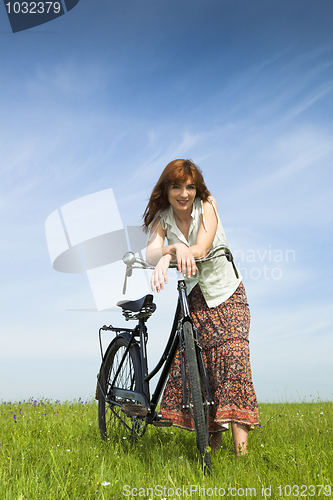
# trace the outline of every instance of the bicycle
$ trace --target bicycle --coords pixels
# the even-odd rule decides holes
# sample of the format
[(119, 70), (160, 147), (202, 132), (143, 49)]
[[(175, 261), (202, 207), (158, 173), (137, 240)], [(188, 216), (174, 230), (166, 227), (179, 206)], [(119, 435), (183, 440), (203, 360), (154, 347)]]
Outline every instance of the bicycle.
[[(212, 397), (198, 333), (192, 321), (187, 298), (185, 281), (183, 276), (177, 281), (178, 301), (171, 332), (162, 356), (153, 370), (148, 374), (147, 349), (148, 332), (146, 322), (156, 309), (153, 299), (153, 295), (149, 294), (135, 301), (121, 301), (116, 304), (121, 308), (126, 320), (138, 320), (137, 325), (132, 329), (104, 325), (99, 330), (99, 339), (102, 361), (98, 377), (97, 390), (99, 427), (102, 439), (109, 439), (116, 422), (120, 422), (133, 440), (144, 435), (147, 425), (162, 426), (171, 426), (172, 422), (157, 413), (156, 409), (166, 383), (170, 369), (178, 348), (180, 349), (183, 392), (183, 408), (189, 409), (196, 435), (196, 440), (204, 472), (211, 473), (211, 462), (208, 431), (209, 407), (214, 404)], [(123, 293), (125, 293), (127, 277), (131, 276), (133, 268), (151, 269), (155, 268), (142, 259), (137, 258), (133, 252), (127, 252), (123, 258), (126, 268)], [(238, 278), (238, 274), (230, 250), (225, 246), (219, 245), (204, 258), (196, 261), (202, 263), (211, 259), (225, 256), (232, 264)], [(116, 335), (103, 354), (101, 331), (114, 331)], [(157, 382), (154, 393), (150, 397), (149, 382), (162, 369), (161, 373)], [(177, 267), (172, 262), (170, 267)]]

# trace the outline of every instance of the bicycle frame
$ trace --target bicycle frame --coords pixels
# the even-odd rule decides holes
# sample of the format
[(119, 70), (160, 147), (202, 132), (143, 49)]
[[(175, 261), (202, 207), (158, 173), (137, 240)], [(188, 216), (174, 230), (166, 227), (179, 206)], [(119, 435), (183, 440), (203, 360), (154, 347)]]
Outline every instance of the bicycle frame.
[[(132, 329), (120, 328), (104, 325), (99, 331), (100, 344), (102, 359), (102, 363), (108, 351), (103, 355), (101, 336), (101, 330), (115, 331), (117, 335), (125, 337), (128, 343), (116, 373), (110, 386), (109, 394), (104, 394), (98, 377), (98, 384), (105, 401), (108, 402), (116, 397), (137, 401), (148, 410), (146, 422), (151, 423), (156, 416), (155, 410), (164, 388), (173, 361), (179, 345), (180, 349), (183, 387), (183, 407), (187, 409), (186, 383), (184, 351), (183, 324), (187, 321), (192, 325), (199, 370), (205, 386), (207, 405), (213, 404), (212, 397), (202, 352), (199, 342), (198, 333), (191, 318), (186, 291), (186, 284), (184, 279), (180, 279), (177, 286), (178, 294), (178, 303), (170, 335), (164, 351), (159, 361), (153, 370), (148, 374), (148, 365), (146, 345), (147, 341), (147, 335), (146, 318), (139, 317), (138, 324)], [(140, 341), (139, 348), (142, 374), (142, 387), (138, 390), (121, 389), (113, 386), (121, 369), (126, 356), (133, 343), (139, 344), (134, 337), (139, 337)], [(230, 249), (224, 245), (219, 245), (204, 258), (198, 260), (202, 262), (224, 256), (232, 264), (236, 277), (239, 278)], [(127, 276), (130, 276), (135, 263), (140, 264), (140, 268), (154, 268), (141, 259), (137, 259), (133, 252), (127, 252), (122, 260), (127, 264), (123, 293), (125, 293)], [(149, 381), (163, 368), (154, 392), (150, 398)], [(177, 267), (174, 263), (171, 267)]]
[[(144, 319), (139, 319), (138, 324), (132, 329), (119, 328), (104, 325), (99, 331), (100, 343), (102, 358), (104, 358), (101, 339), (101, 330), (107, 330), (116, 332), (116, 334), (126, 336), (129, 342), (110, 387), (107, 395), (103, 394), (105, 401), (115, 397), (119, 397), (140, 402), (148, 410), (147, 423), (150, 423), (155, 417), (155, 410), (164, 388), (172, 364), (179, 346), (180, 346), (183, 387), (183, 408), (188, 407), (185, 385), (185, 361), (183, 353), (184, 349), (183, 328), (184, 321), (191, 322), (194, 331), (198, 362), (200, 371), (205, 385), (208, 404), (213, 404), (208, 378), (201, 349), (198, 338), (197, 330), (194, 325), (190, 314), (186, 290), (186, 284), (183, 279), (178, 281), (178, 302), (173, 323), (167, 344), (163, 353), (159, 361), (152, 371), (148, 374), (148, 364), (146, 344), (147, 342), (147, 328)], [(139, 336), (140, 342), (140, 350), (142, 377), (142, 389), (134, 391), (126, 389), (119, 389), (113, 385), (122, 367), (125, 358), (132, 344), (137, 342), (135, 338)], [(149, 384), (150, 381), (159, 371), (163, 367), (154, 392), (151, 398)]]

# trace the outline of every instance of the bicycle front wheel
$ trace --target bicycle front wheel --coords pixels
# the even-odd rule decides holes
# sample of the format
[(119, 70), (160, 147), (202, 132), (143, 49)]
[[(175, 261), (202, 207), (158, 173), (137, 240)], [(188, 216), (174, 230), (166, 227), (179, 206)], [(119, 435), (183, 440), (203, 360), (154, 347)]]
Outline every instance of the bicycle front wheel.
[(198, 364), (192, 325), (188, 322), (185, 322), (183, 328), (186, 352), (188, 379), (188, 403), (196, 434), (197, 446), (199, 450), (204, 471), (210, 473), (211, 471), (211, 458), (209, 448), (209, 443), (208, 422), (209, 414), (207, 402), (204, 396), (204, 392), (200, 375)]
[[(98, 410), (99, 426), (102, 439), (110, 439), (112, 434), (116, 437), (135, 439), (142, 436), (146, 429), (145, 417), (141, 417), (137, 415), (131, 416), (127, 416), (123, 409), (128, 405), (133, 405), (134, 401), (124, 398), (109, 395), (111, 385), (117, 372), (121, 361), (128, 345), (128, 340), (124, 337), (118, 336), (111, 343), (106, 353), (101, 369), (99, 380), (100, 387), (98, 393)], [(120, 389), (134, 390), (141, 390), (141, 370), (140, 355), (138, 346), (134, 344), (129, 349), (115, 381), (114, 386)]]

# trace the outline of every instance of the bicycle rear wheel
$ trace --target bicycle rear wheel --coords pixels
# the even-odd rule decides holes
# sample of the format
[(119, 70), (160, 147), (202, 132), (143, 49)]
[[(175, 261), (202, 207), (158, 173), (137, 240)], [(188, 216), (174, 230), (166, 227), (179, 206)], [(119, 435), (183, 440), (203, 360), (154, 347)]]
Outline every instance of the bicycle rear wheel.
[[(141, 417), (137, 415), (131, 416), (127, 416), (123, 410), (126, 405), (133, 405), (134, 401), (126, 398), (110, 396), (110, 388), (124, 354), (128, 345), (128, 340), (124, 337), (120, 335), (113, 340), (108, 349), (104, 358), (99, 378), (100, 386), (98, 392), (98, 410), (99, 426), (102, 439), (109, 439), (113, 435), (133, 439), (143, 436), (146, 429), (145, 417)], [(136, 390), (141, 390), (141, 370), (140, 355), (138, 346), (133, 344), (130, 348), (115, 382), (114, 386), (121, 389)]]
[(199, 450), (203, 467), (205, 473), (211, 473), (211, 458), (209, 449), (209, 434), (208, 429), (209, 407), (208, 407), (199, 371), (195, 345), (192, 325), (188, 322), (185, 322), (183, 328), (185, 342), (187, 366), (188, 378), (188, 402), (196, 434), (197, 446)]

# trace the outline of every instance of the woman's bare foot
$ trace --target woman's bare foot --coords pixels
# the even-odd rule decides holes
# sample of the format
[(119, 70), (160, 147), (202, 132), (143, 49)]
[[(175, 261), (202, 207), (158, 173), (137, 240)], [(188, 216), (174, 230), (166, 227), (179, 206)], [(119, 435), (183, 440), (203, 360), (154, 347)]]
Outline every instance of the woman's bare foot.
[(235, 454), (236, 456), (245, 455), (247, 454), (248, 434), (249, 429), (246, 425), (235, 422), (232, 422), (231, 424), (234, 443)]

